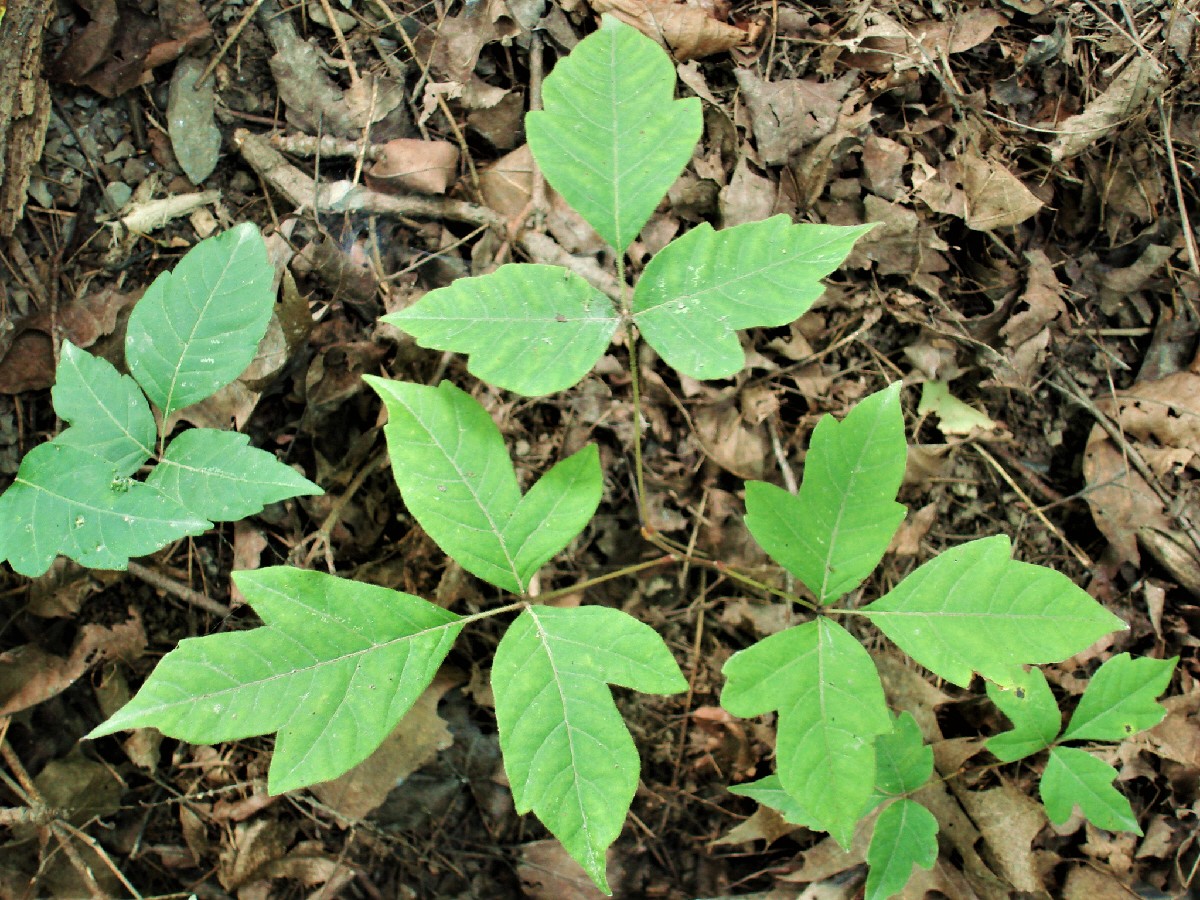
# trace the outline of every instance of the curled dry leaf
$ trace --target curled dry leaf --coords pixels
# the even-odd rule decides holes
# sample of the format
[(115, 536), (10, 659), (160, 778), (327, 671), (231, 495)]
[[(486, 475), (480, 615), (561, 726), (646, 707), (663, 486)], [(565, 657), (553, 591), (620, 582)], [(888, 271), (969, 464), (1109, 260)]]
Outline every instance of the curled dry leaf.
[[(1086, 497), (1098, 529), (1105, 535), (1120, 562), (1140, 563), (1139, 540), (1184, 584), (1200, 584), (1200, 558), (1189, 542), (1173, 542), (1169, 548), (1162, 545), (1157, 536), (1179, 534), (1178, 524), (1146, 480), (1130, 466), (1122, 451), (1098, 424), (1089, 438), (1084, 459), (1084, 475), (1089, 487)], [(1192, 496), (1191, 508), (1200, 494), (1200, 414), (1200, 374), (1184, 371), (1153, 381), (1141, 382), (1098, 405), (1112, 416), (1125, 435), (1146, 458), (1165, 460), (1177, 480), (1175, 485), (1164, 485), (1184, 503)]]
[(398, 193), (407, 190), (430, 194), (444, 194), (457, 177), (459, 157), (459, 150), (455, 145), (444, 141), (431, 141), (401, 138), (389, 141), (376, 148), (376, 160), (367, 171), (370, 187), (388, 193)]
[(597, 13), (609, 13), (640, 31), (667, 49), (678, 63), (723, 52), (750, 42), (751, 38), (748, 32), (713, 18), (709, 12), (701, 8), (667, 0), (594, 0), (592, 5)]
[(1162, 66), (1150, 55), (1136, 54), (1105, 91), (1089, 103), (1082, 112), (1057, 124), (1059, 135), (1050, 146), (1052, 158), (1056, 162), (1076, 156), (1098, 141), (1114, 131), (1148, 107), (1161, 94), (1167, 84), (1166, 74)]

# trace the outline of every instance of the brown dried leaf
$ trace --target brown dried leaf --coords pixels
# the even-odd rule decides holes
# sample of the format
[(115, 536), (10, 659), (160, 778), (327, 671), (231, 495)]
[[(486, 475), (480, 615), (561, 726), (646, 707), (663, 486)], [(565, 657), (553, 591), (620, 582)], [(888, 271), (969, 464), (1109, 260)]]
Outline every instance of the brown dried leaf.
[[(602, 900), (604, 896), (557, 840), (544, 840), (525, 844), (521, 848), (521, 860), (517, 868), (524, 896), (533, 900)], [(607, 877), (617, 895), (621, 894), (620, 883), (624, 876), (623, 864), (613, 848), (609, 848), (606, 857)]]
[(145, 651), (146, 639), (140, 616), (131, 608), (129, 620), (110, 627), (93, 623), (82, 627), (69, 657), (65, 658), (46, 653), (35, 645), (29, 644), (0, 654), (0, 716), (9, 715), (42, 702), (62, 692), (93, 667), (107, 660), (122, 658), (128, 660), (137, 659)]
[(1130, 61), (1104, 92), (1090, 102), (1082, 112), (1056, 124), (1059, 135), (1050, 145), (1052, 159), (1056, 162), (1076, 156), (1135, 117), (1160, 96), (1168, 81), (1164, 68), (1153, 56), (1139, 53), (1133, 55)]
[(701, 446), (706, 455), (724, 469), (744, 479), (759, 479), (763, 477), (768, 444), (762, 426), (747, 426), (742, 420), (741, 413), (733, 403), (725, 402), (703, 407), (696, 412), (694, 419)]
[(251, 822), (238, 824), (234, 830), (232, 845), (223, 848), (217, 868), (217, 878), (226, 890), (234, 890), (263, 876), (261, 870), (269, 864), (283, 858), (295, 831), (295, 825), (265, 818), (260, 818)]
[(400, 138), (385, 143), (378, 148), (379, 156), (367, 171), (369, 187), (388, 193), (397, 193), (408, 190), (429, 194), (444, 194), (457, 177), (459, 150), (453, 143)]
[(756, 812), (747, 819), (733, 827), (724, 835), (711, 842), (715, 846), (733, 845), (762, 840), (769, 846), (780, 838), (800, 829), (802, 827), (786, 822), (780, 813), (769, 807), (760, 805)]
[(669, 0), (593, 0), (592, 7), (598, 13), (609, 13), (637, 29), (663, 46), (678, 63), (723, 52), (748, 43), (753, 39), (748, 32), (713, 18), (712, 13), (706, 9)]
[(1031, 845), (1046, 823), (1044, 807), (1004, 779), (999, 787), (981, 792), (963, 791), (959, 793), (960, 801), (982, 833), (1000, 872), (1017, 891), (1041, 894), (1045, 888), (1038, 871), (1038, 861)]
[(819, 140), (833, 131), (847, 93), (859, 77), (852, 72), (835, 81), (822, 82), (810, 79), (788, 79), (775, 82), (764, 82), (752, 69), (738, 68), (735, 74), (749, 110), (757, 149), (764, 163), (768, 165), (779, 165), (787, 162), (790, 155)]
[(984, 231), (1017, 225), (1037, 213), (1043, 205), (1021, 181), (999, 162), (967, 153), (958, 158), (963, 174), (963, 188), (966, 200), (966, 224), (971, 230)]

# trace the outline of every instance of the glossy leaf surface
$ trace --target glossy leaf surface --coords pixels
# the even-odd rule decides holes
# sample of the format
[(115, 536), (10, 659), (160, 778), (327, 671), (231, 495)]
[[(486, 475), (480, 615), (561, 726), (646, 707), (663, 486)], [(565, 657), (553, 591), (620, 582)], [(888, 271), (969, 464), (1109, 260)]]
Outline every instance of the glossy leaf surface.
[(195, 743), (213, 743), (277, 732), (268, 778), (269, 791), (275, 794), (335, 778), (366, 758), (382, 742), (429, 684), (461, 628), (457, 616), (412, 595), (311, 571), (277, 567), (234, 574), (234, 580), (264, 623), (259, 628), (186, 639), (164, 657), (133, 699), (87, 736), (93, 738), (126, 729), (153, 726), (169, 736)]
[(135, 306), (128, 324), (125, 346), (130, 371), (149, 398), (168, 420), (173, 412), (201, 401), (239, 376), (252, 360), (269, 322), (275, 302), (272, 287), (274, 270), (267, 257), (266, 246), (256, 226), (243, 224), (196, 244), (171, 270), (158, 276)]
[(1061, 824), (1069, 819), (1076, 805), (1093, 825), (1106, 830), (1142, 833), (1128, 800), (1112, 785), (1118, 772), (1111, 766), (1087, 752), (1076, 748), (1059, 746), (1052, 749), (1040, 782), (1040, 793), (1051, 822)]
[(462, 279), (432, 291), (408, 308), (386, 316), (381, 319), (413, 335), (421, 346), (469, 354), (468, 369), (482, 381), (528, 396), (539, 396), (569, 389), (588, 373), (606, 349), (619, 322), (611, 301), (580, 277), (558, 266), (510, 263), (487, 275)]
[(594, 606), (558, 608), (536, 606), (528, 608), (511, 624), (497, 648), (491, 677), (504, 764), (518, 813), (533, 811), (602, 890), (608, 891), (605, 873), (605, 850), (619, 835), (637, 786), (640, 764), (636, 748), (615, 705), (609, 683), (656, 695), (686, 691), (687, 684), (661, 637), (648, 626), (618, 610)]
[(131, 476), (154, 452), (157, 432), (153, 414), (142, 391), (130, 376), (120, 374), (107, 360), (94, 356), (64, 340), (61, 349), (52, 396), (55, 412), (72, 426), (56, 437), (55, 442), (64, 446), (71, 446), (110, 461), (119, 476)]
[(937, 835), (938, 829), (937, 819), (923, 806), (913, 800), (901, 799), (888, 805), (877, 819), (867, 855), (869, 869), (865, 892), (866, 900), (884, 900), (899, 893), (909, 881), (914, 864), (929, 870), (936, 861), (938, 853)]
[(786, 214), (717, 231), (704, 222), (664, 247), (647, 265), (634, 291), (633, 316), (644, 338), (672, 368), (699, 380), (731, 377), (745, 366), (745, 358), (736, 332), (745, 328), (779, 326), (792, 322), (809, 309), (825, 290), (820, 280), (840, 266), (858, 238), (873, 227), (793, 224)]
[(824, 605), (857, 586), (878, 565), (904, 515), (905, 507), (895, 501), (907, 459), (898, 383), (860, 401), (841, 422), (824, 415), (814, 430), (797, 496), (765, 482), (746, 483), (746, 525), (762, 548), (804, 583)]
[(394, 476), (406, 506), (431, 538), (466, 570), (504, 590), (523, 594), (536, 570), (574, 538), (592, 517), (601, 497), (603, 482), (596, 446), (590, 445), (552, 467), (522, 498), (512, 464), (497, 426), (478, 402), (449, 382), (433, 387), (366, 376), (367, 381), (383, 399), (390, 417), (385, 429)]
[(988, 696), (1013, 724), (1012, 730), (990, 737), (986, 744), (988, 750), (1001, 761), (1010, 762), (1029, 756), (1051, 745), (1061, 729), (1061, 713), (1042, 671), (1034, 666), (1027, 671), (1018, 670), (1011, 685), (1002, 688), (990, 682), (986, 686)]
[(906, 711), (896, 717), (893, 731), (879, 735), (875, 740), (876, 756), (876, 791), (886, 796), (899, 796), (916, 791), (927, 782), (933, 771), (934, 760), (932, 748), (925, 743), (919, 727), (911, 714)]
[(543, 90), (544, 110), (530, 112), (524, 119), (529, 145), (548, 182), (576, 209), (619, 254), (625, 252), (690, 158), (703, 128), (699, 98), (674, 100), (675, 72), (669, 58), (656, 43), (613, 17), (605, 15), (599, 29), (579, 43), (545, 78)]
[(269, 453), (250, 446), (248, 436), (239, 432), (194, 428), (183, 432), (173, 439), (160, 461), (147, 478), (147, 483), (186, 509), (215, 521), (233, 521), (259, 513), (266, 504), (296, 496), (321, 494), (320, 488)]
[(893, 728), (876, 667), (864, 647), (841, 626), (824, 617), (770, 636), (733, 655), (722, 668), (727, 680), (720, 701), (734, 716), (751, 717), (778, 710), (776, 765), (783, 787), (808, 811), (821, 829), (829, 831), (843, 846), (849, 846), (857, 822), (865, 811), (876, 778), (875, 737)]
[(1166, 711), (1156, 700), (1167, 687), (1178, 659), (1161, 660), (1145, 657), (1134, 659), (1127, 652), (1110, 657), (1093, 675), (1062, 736), (1062, 740), (1103, 740), (1118, 741), (1156, 725), (1165, 717)]
[(1012, 684), (1020, 665), (1059, 662), (1083, 650), (1104, 635), (1127, 626), (1064, 575), (1051, 569), (1012, 560), (1008, 536), (998, 535), (958, 545), (921, 566), (887, 594), (862, 610), (890, 639), (922, 665), (956, 685), (967, 687), (974, 672), (1002, 685)]
[(182, 536), (203, 533), (212, 523), (183, 509), (144, 484), (121, 476), (113, 463), (74, 447), (51, 442), (37, 446), (23, 458), (14, 483), (0, 498), (0, 560), (7, 558), (15, 571), (34, 578), (46, 572), (59, 552), (88, 567), (106, 569), (125, 569), (130, 558), (150, 554)]

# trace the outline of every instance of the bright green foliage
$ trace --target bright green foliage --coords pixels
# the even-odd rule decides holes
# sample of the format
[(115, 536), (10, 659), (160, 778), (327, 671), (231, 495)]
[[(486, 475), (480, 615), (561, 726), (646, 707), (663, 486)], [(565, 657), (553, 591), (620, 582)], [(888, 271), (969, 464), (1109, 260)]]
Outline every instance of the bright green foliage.
[(825, 605), (858, 585), (878, 565), (904, 515), (905, 507), (895, 501), (903, 475), (906, 455), (903, 419), (899, 403), (899, 383), (860, 401), (840, 424), (831, 416), (824, 416), (814, 430), (798, 496), (761, 481), (746, 484), (746, 525), (764, 550), (803, 582)]
[(1142, 834), (1129, 802), (1112, 784), (1118, 773), (1113, 767), (1083, 750), (1059, 746), (1051, 750), (1040, 784), (1040, 793), (1051, 822), (1062, 825), (1069, 818), (1075, 806), (1079, 807), (1084, 816), (1097, 827), (1115, 831), (1127, 831)]
[(784, 789), (778, 775), (773, 774), (753, 782), (730, 786), (729, 792), (737, 795), (750, 797), (762, 805), (769, 807), (777, 811), (786, 822), (814, 829), (819, 828), (814, 819), (795, 798)]
[(157, 432), (154, 417), (144, 395), (130, 376), (121, 374), (107, 361), (64, 341), (62, 345), (52, 395), (53, 406), (59, 416), (73, 426), (54, 438), (57, 444), (75, 447), (112, 462), (120, 476), (131, 476), (153, 455)]
[(459, 617), (417, 597), (316, 572), (278, 567), (234, 574), (234, 580), (265, 624), (252, 630), (185, 639), (162, 660), (132, 701), (87, 736), (93, 738), (125, 729), (152, 726), (170, 736), (195, 743), (213, 743), (278, 732), (268, 780), (271, 794), (335, 778), (366, 758), (383, 741), (432, 680), (460, 630)]
[(204, 399), (239, 376), (253, 358), (269, 322), (273, 308), (273, 268), (268, 259), (263, 239), (254, 225), (243, 224), (193, 246), (172, 271), (161, 274), (140, 299), (129, 319), (125, 345), (128, 364), (135, 379), (167, 419), (176, 411)]
[(152, 553), (174, 539), (208, 530), (210, 522), (189, 512), (144, 484), (122, 477), (112, 462), (54, 441), (37, 446), (23, 458), (14, 484), (0, 497), (0, 559), (6, 556), (15, 571), (33, 578), (46, 572), (57, 554), (64, 554), (84, 565), (96, 568), (124, 569), (130, 557)]
[(985, 686), (989, 697), (1014, 725), (1013, 729), (990, 738), (987, 742), (987, 749), (1001, 761), (1012, 762), (1036, 753), (1052, 744), (1059, 733), (1062, 719), (1060, 710), (1041, 670), (1034, 666), (1026, 671), (1019, 669), (1010, 685), (1002, 687), (990, 682)]
[[(118, 372), (109, 362), (63, 342), (52, 397), (55, 412), (71, 426), (47, 444), (35, 448), (23, 459), (14, 484), (0, 497), (0, 562), (7, 557), (15, 570), (27, 576), (41, 576), (60, 552), (92, 568), (124, 569), (131, 557), (146, 555), (183, 536), (203, 533), (214, 522), (258, 513), (266, 503), (321, 490), (268, 453), (248, 447), (245, 435), (208, 430), (185, 431), (177, 438), (144, 483), (131, 478), (154, 455), (158, 437), (154, 415), (137, 381)], [(125, 349), (132, 372), (165, 414), (201, 399), (239, 375), (254, 354), (274, 306), (265, 246), (256, 229), (246, 225), (200, 243), (181, 259), (174, 273), (161, 275), (133, 309)]]
[(509, 628), (496, 650), (492, 679), (501, 749), (517, 812), (533, 811), (602, 890), (609, 892), (605, 874), (605, 850), (618, 837), (636, 789), (640, 768), (637, 751), (613, 700), (608, 683), (648, 693), (669, 694), (685, 691), (688, 686), (664, 642), (651, 628), (619, 610), (590, 606), (574, 608), (528, 607)]
[(703, 126), (699, 98), (674, 100), (675, 70), (660, 46), (631, 27), (606, 14), (599, 30), (581, 41), (568, 56), (560, 60), (543, 84), (544, 111), (531, 111), (524, 120), (529, 144), (546, 179), (619, 254), (625, 251), (690, 158)]
[(564, 390), (574, 385), (591, 369), (607, 347), (620, 320), (610, 300), (578, 276), (557, 266), (517, 264), (504, 266), (485, 276), (461, 279), (427, 294), (412, 306), (381, 319), (412, 334), (422, 346), (470, 354), (469, 369), (477, 378), (527, 396), (538, 396)]
[(936, 819), (924, 806), (912, 800), (900, 799), (887, 806), (878, 817), (867, 853), (867, 861), (869, 868), (865, 891), (866, 900), (881, 900), (899, 893), (911, 877), (913, 864), (928, 869), (932, 867), (938, 855), (937, 833), (939, 828)]
[(1128, 653), (1121, 653), (1107, 660), (1092, 677), (1061, 739), (1065, 740), (1100, 740), (1119, 741), (1133, 734), (1157, 725), (1167, 712), (1155, 699), (1166, 689), (1178, 659), (1160, 660), (1149, 658), (1132, 659)]
[(998, 535), (971, 541), (947, 551), (920, 567), (882, 598), (861, 610), (894, 642), (920, 664), (954, 684), (967, 688), (974, 672), (1005, 686), (1016, 679), (1019, 665), (1060, 662), (1125, 624), (1062, 574), (1046, 568), (1012, 560), (1008, 536)]
[(820, 280), (835, 270), (846, 258), (856, 240), (874, 226), (847, 227), (811, 224), (793, 224), (788, 216), (782, 215), (716, 232), (705, 222), (664, 247), (647, 265), (634, 291), (633, 316), (644, 338), (672, 368), (697, 379), (729, 378), (744, 368), (745, 360), (736, 332), (742, 328), (786, 325), (807, 311), (824, 290)]
[(237, 520), (257, 513), (267, 504), (295, 496), (321, 493), (318, 487), (268, 452), (249, 446), (249, 437), (243, 433), (196, 428), (185, 431), (175, 437), (145, 483), (177, 502), (183, 508), (217, 521)]
[(722, 670), (727, 680), (720, 703), (732, 714), (748, 718), (778, 709), (777, 766), (783, 789), (796, 798), (821, 829), (829, 831), (843, 846), (848, 846), (871, 795), (873, 779), (865, 774), (875, 772), (875, 737), (893, 728), (875, 664), (863, 646), (841, 626), (826, 618), (820, 618), (768, 637), (729, 658)]
[(893, 731), (879, 735), (875, 742), (877, 765), (875, 779), (876, 792), (881, 798), (901, 796), (914, 792), (924, 785), (932, 774), (934, 762), (932, 748), (924, 742), (920, 729), (912, 715), (906, 711), (896, 717)]
[(552, 467), (522, 498), (513, 467), (498, 428), (478, 402), (447, 381), (436, 387), (365, 377), (384, 401), (390, 418), (385, 429), (394, 475), (406, 506), (429, 536), (466, 570), (505, 590), (524, 594), (535, 571), (576, 536), (593, 515), (601, 497), (603, 482), (596, 446), (590, 445)]

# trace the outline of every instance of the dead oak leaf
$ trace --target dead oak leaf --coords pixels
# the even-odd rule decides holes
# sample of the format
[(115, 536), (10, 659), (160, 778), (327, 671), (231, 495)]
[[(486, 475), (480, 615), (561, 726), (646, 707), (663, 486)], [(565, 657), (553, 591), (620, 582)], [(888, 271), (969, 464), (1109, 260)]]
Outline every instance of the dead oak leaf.
[(678, 63), (720, 53), (750, 42), (752, 38), (748, 32), (713, 18), (709, 12), (701, 8), (667, 0), (594, 0), (592, 5), (597, 13), (609, 13), (640, 31), (667, 49)]

